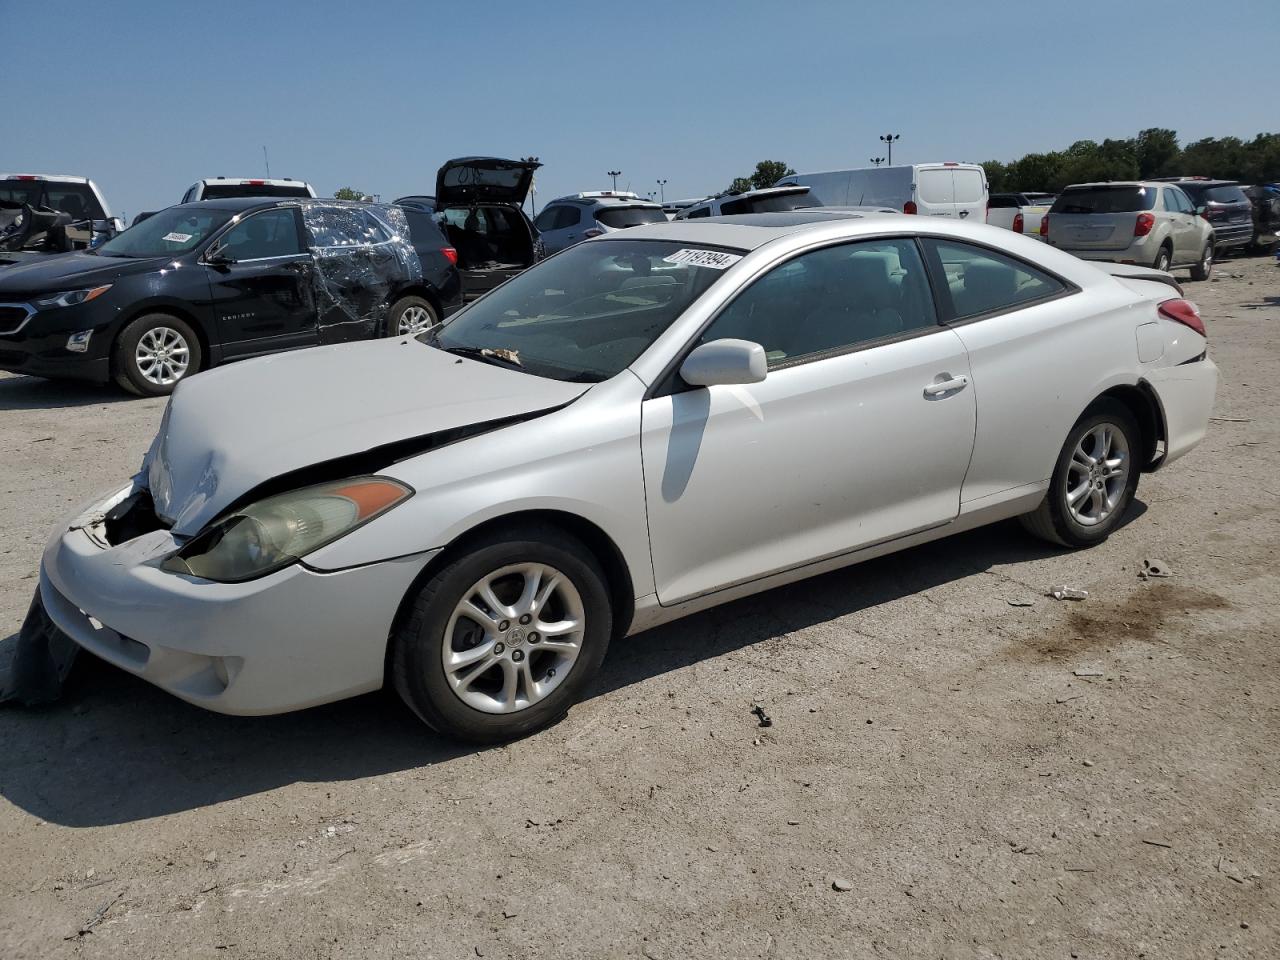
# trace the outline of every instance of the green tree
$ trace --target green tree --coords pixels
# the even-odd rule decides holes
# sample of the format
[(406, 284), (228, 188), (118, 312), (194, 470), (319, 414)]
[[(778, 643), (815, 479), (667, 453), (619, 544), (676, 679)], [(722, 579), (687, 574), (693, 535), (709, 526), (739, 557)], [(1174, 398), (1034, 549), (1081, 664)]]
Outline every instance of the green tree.
[(733, 180), (728, 189), (729, 193), (739, 193), (748, 191), (754, 188), (751, 178), (739, 177)]
[(337, 189), (333, 195), (335, 199), (360, 201), (367, 196), (364, 192), (348, 186)]
[(1173, 167), (1180, 153), (1176, 132), (1170, 129), (1160, 128), (1148, 128), (1139, 132), (1135, 145), (1138, 167), (1138, 177), (1145, 179), (1157, 176), (1173, 175)]
[(782, 161), (766, 160), (757, 163), (754, 173), (749, 178), (755, 189), (761, 189), (771, 187), (781, 178), (794, 174), (795, 170)]

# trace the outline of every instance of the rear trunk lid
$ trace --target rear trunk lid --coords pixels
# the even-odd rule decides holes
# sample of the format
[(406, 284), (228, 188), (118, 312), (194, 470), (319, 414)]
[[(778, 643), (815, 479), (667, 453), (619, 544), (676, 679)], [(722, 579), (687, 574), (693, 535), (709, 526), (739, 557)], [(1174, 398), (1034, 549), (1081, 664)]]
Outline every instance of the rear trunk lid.
[(1124, 249), (1132, 243), (1138, 214), (1153, 209), (1157, 194), (1156, 189), (1130, 185), (1098, 185), (1066, 189), (1050, 209), (1050, 240), (1054, 245), (1074, 250), (1109, 250)]
[(532, 183), (534, 173), (542, 164), (532, 160), (513, 160), (489, 157), (466, 157), (448, 161), (438, 170), (436, 188), (436, 207), (462, 206), (481, 202), (523, 204)]

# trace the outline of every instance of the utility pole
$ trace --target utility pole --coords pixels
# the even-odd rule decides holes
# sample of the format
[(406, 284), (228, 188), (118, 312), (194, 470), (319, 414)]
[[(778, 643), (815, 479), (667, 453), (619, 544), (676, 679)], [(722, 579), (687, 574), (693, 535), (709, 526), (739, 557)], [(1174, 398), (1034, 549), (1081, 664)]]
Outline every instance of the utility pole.
[(892, 153), (893, 143), (901, 138), (899, 134), (886, 134), (880, 136), (879, 139), (888, 145), (888, 164), (892, 166)]
[(660, 201), (665, 205), (665, 184), (668, 182), (667, 179), (657, 179), (657, 183), (659, 187)]
[(618, 170), (612, 170), (607, 172), (607, 175), (611, 177), (612, 181), (612, 189), (615, 193), (617, 189), (617, 178), (622, 175), (622, 171)]
[(269, 179), (271, 178), (268, 154), (267, 147), (263, 144), (264, 161), (266, 169), (266, 178)]
[(873, 157), (869, 160), (875, 167), (879, 167), (883, 163), (885, 162), (885, 158), (881, 157)]

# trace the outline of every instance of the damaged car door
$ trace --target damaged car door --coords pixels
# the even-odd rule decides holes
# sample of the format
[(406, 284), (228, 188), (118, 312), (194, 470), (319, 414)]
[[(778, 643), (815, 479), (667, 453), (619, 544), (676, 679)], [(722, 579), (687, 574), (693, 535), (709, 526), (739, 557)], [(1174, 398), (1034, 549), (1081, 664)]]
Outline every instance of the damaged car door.
[(314, 266), (318, 341), (326, 344), (373, 338), (384, 334), (387, 311), (394, 292), (421, 277), (421, 267), (410, 241), (407, 221), (401, 209), (354, 204), (313, 203), (302, 205), (303, 220)]
[(203, 259), (209, 275), (211, 295), (224, 357), (230, 358), (316, 343), (316, 313), (312, 285), (313, 259), (303, 246), (298, 210), (294, 207), (278, 207), (249, 215), (230, 227), (206, 253)]

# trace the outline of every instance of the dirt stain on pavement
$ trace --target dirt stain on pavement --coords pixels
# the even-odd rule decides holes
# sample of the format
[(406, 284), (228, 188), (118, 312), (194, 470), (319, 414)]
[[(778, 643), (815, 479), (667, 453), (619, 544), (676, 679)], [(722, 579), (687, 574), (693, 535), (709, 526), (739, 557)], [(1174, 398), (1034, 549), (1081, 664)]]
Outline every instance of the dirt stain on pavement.
[(1065, 620), (1051, 627), (1048, 631), (1031, 634), (1011, 645), (1006, 654), (1013, 660), (1054, 661), (1070, 659), (1088, 651), (1132, 642), (1145, 643), (1163, 642), (1159, 634), (1166, 622), (1179, 619), (1193, 611), (1226, 609), (1231, 605), (1220, 595), (1195, 588), (1170, 584), (1158, 584), (1139, 588), (1122, 603), (1110, 603), (1087, 600), (1073, 605)]

